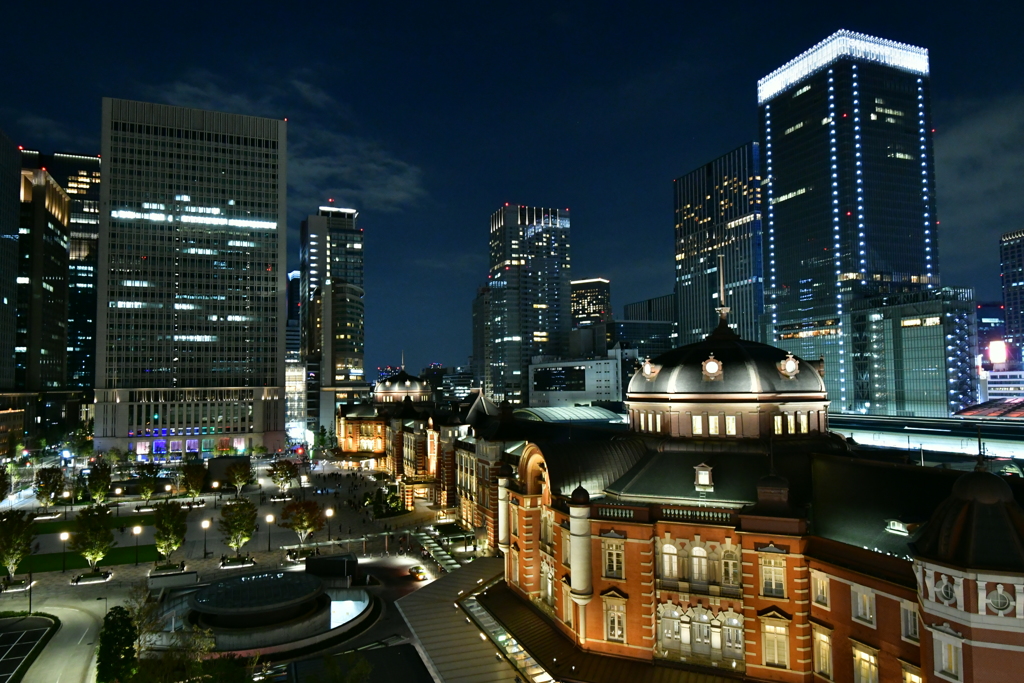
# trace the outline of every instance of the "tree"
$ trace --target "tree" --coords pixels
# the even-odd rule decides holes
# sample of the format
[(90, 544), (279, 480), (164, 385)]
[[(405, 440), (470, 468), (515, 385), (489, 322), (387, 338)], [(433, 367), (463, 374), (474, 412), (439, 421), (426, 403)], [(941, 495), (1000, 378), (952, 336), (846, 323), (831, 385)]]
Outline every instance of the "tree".
[(93, 501), (97, 504), (102, 505), (108, 496), (112, 481), (112, 468), (110, 464), (101, 458), (93, 464), (90, 469), (87, 486)]
[(136, 654), (134, 645), (137, 639), (137, 631), (128, 610), (121, 606), (113, 606), (105, 616), (99, 638), (99, 646), (97, 652), (97, 664), (96, 677), (97, 683), (125, 683), (132, 678), (137, 668)]
[(8, 510), (0, 513), (0, 561), (7, 569), (9, 577), (13, 580), (16, 569), (23, 559), (30, 554), (32, 545), (35, 535), (34, 522), (24, 511)]
[(130, 457), (130, 454), (123, 450), (115, 447), (110, 449), (105, 456), (112, 462), (118, 473), (122, 477), (128, 476), (131, 472), (133, 468), (133, 463)]
[(110, 513), (109, 509), (102, 506), (94, 505), (80, 510), (76, 518), (69, 546), (72, 551), (81, 554), (87, 561), (91, 569), (95, 570), (99, 561), (103, 559), (115, 545), (113, 533), (109, 525)]
[(166, 501), (155, 505), (154, 532), (155, 544), (158, 551), (168, 560), (170, 555), (182, 545), (185, 537), (187, 526), (187, 512), (179, 503), (172, 501)]
[(182, 464), (182, 483), (187, 495), (194, 499), (201, 493), (206, 478), (207, 470), (203, 462), (198, 459), (191, 459)]
[(35, 483), (35, 494), (41, 505), (46, 509), (59, 497), (64, 488), (64, 477), (63, 473), (59, 467), (48, 467), (38, 470)]
[(144, 581), (133, 585), (129, 590), (128, 596), (125, 602), (125, 606), (129, 613), (135, 630), (135, 649), (137, 656), (141, 656), (142, 652), (147, 648), (153, 636), (162, 630), (162, 621), (159, 611), (159, 604), (154, 600), (150, 599), (150, 593)]
[(148, 504), (157, 488), (159, 474), (161, 470), (160, 464), (152, 461), (148, 461), (138, 464), (139, 484), (139, 488), (140, 494)]
[(271, 479), (284, 493), (290, 488), (292, 481), (297, 479), (299, 475), (298, 467), (292, 462), (288, 460), (278, 460), (271, 465), (268, 472)]
[(282, 511), (281, 518), (278, 523), (280, 527), (293, 530), (298, 535), (300, 547), (304, 544), (305, 540), (311, 533), (322, 530), (326, 522), (323, 512), (323, 508), (317, 503), (313, 501), (292, 501), (285, 505)]
[(327, 447), (329, 439), (326, 427), (322, 424), (319, 429), (315, 434), (313, 447), (316, 452)]
[(239, 497), (243, 486), (250, 482), (252, 475), (252, 470), (250, 462), (247, 457), (244, 461), (237, 462), (229, 466), (225, 471), (225, 476), (236, 488), (235, 497)]
[(257, 511), (256, 506), (246, 498), (240, 498), (223, 506), (219, 523), (219, 528), (224, 536), (224, 543), (237, 552), (235, 556), (240, 556), (240, 550), (255, 534)]
[(0, 501), (6, 498), (11, 492), (13, 462), (6, 466), (0, 466)]

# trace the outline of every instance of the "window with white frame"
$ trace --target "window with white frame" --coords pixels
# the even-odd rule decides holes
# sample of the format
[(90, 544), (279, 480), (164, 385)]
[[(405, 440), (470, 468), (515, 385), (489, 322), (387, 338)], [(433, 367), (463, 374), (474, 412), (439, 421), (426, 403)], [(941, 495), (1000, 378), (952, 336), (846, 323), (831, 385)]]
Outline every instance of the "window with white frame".
[(725, 431), (727, 436), (735, 436), (737, 433), (737, 420), (736, 416), (732, 415), (725, 416)]
[(541, 543), (546, 546), (549, 546), (552, 542), (553, 514), (549, 511), (542, 511), (541, 524)]
[(692, 427), (692, 431), (693, 435), (701, 435), (703, 432), (703, 420), (702, 416), (698, 415), (693, 415), (691, 421)]
[(554, 568), (545, 561), (541, 566), (541, 600), (549, 606), (554, 606)]
[(519, 511), (518, 506), (513, 505), (509, 505), (508, 513), (509, 513), (511, 529), (511, 534), (517, 536), (519, 535), (519, 523), (518, 525)]
[(690, 551), (691, 558), (690, 567), (690, 582), (708, 582), (708, 558), (707, 551), (703, 548), (694, 546)]
[(833, 677), (832, 649), (832, 637), (830, 632), (823, 629), (815, 628), (813, 636), (813, 663), (815, 673), (830, 679)]
[(794, 414), (787, 413), (786, 417), (787, 421), (787, 433), (792, 434), (796, 433), (796, 418)]
[(662, 431), (662, 418), (661, 413), (656, 413), (655, 418), (656, 422), (655, 431), (659, 433)]
[(662, 545), (662, 578), (670, 580), (675, 580), (679, 578), (678, 567), (678, 550), (671, 542), (667, 542)]
[(774, 432), (777, 436), (783, 434), (783, 419), (781, 415), (774, 415), (773, 418)]
[(512, 552), (510, 555), (510, 572), (513, 583), (517, 585), (519, 584), (519, 562), (518, 553)]
[(762, 583), (762, 596), (785, 598), (785, 572), (786, 562), (785, 557), (776, 554), (762, 553), (760, 557), (760, 564)]
[(614, 642), (625, 642), (625, 602), (621, 600), (606, 600), (604, 605), (605, 609), (605, 639)]
[(917, 604), (906, 601), (901, 602), (901, 626), (902, 638), (914, 642), (919, 642), (919, 626)]
[(569, 530), (563, 529), (561, 533), (562, 543), (562, 565), (569, 566), (571, 562), (571, 535)]
[(720, 619), (724, 616), (722, 629), (722, 640), (723, 656), (732, 659), (743, 659), (745, 647), (742, 617), (738, 614), (727, 612), (719, 615)]
[(724, 551), (722, 558), (722, 578), (721, 583), (724, 585), (736, 586), (740, 585), (741, 574), (740, 569), (740, 562), (737, 553), (733, 551)]
[(924, 679), (919, 669), (901, 661), (903, 667), (902, 676), (902, 683), (924, 683)]
[(852, 615), (854, 619), (860, 622), (871, 626), (875, 626), (875, 596), (872, 590), (863, 586), (851, 585), (851, 603)]
[(855, 644), (853, 647), (853, 655), (854, 683), (878, 683), (878, 664), (877, 651), (873, 651)]
[(815, 604), (822, 607), (830, 608), (830, 579), (826, 574), (813, 570), (811, 571), (812, 593), (812, 599)]
[(571, 598), (571, 590), (570, 586), (566, 584), (562, 584), (562, 599), (563, 621), (565, 624), (571, 627), (573, 623), (573, 606), (574, 604)]
[(764, 664), (770, 666), (788, 668), (788, 627), (784, 622), (764, 621), (762, 629)]
[(620, 579), (624, 578), (624, 542), (604, 541), (603, 545), (604, 555), (604, 578), (610, 578)]
[(948, 680), (961, 681), (962, 657), (962, 643), (950, 637), (945, 637), (936, 632), (934, 642), (935, 672)]
[(709, 435), (719, 435), (719, 415), (709, 415), (708, 420), (708, 431)]

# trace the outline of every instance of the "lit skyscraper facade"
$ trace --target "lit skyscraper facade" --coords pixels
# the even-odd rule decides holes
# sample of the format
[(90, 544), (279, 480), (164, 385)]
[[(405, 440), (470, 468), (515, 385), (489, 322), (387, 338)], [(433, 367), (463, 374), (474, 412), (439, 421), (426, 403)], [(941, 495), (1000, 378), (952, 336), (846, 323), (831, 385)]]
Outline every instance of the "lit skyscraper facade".
[(0, 391), (13, 389), (15, 382), (15, 369), (14, 354), (17, 311), (17, 271), (20, 205), (21, 159), (17, 147), (0, 130)]
[(484, 387), (493, 400), (523, 405), (528, 399), (528, 370), (532, 357), (558, 358), (568, 352), (568, 338), (571, 322), (570, 259), (570, 223), (568, 210), (506, 205), (491, 215), (490, 235), (489, 312), (490, 327), (487, 343), (490, 347)]
[(766, 216), (765, 255), (766, 296), (765, 323), (767, 338), (806, 358), (824, 357), (832, 411), (870, 411), (872, 388), (870, 354), (864, 338), (854, 340), (848, 328), (852, 301), (873, 296), (915, 292), (939, 286), (928, 54), (925, 49), (841, 30), (758, 82)]
[(67, 388), (93, 389), (96, 363), (95, 349), (97, 297), (96, 292), (96, 275), (98, 246), (101, 163), (100, 157), (61, 153), (46, 155), (25, 149), (22, 153), (23, 165), (27, 168), (45, 168), (69, 196), (70, 200), (67, 337)]
[(728, 305), (733, 309), (728, 321), (743, 338), (757, 341), (761, 336), (758, 329), (763, 303), (761, 184), (759, 168), (759, 147), (757, 143), (748, 143), (674, 181), (676, 289), (678, 344), (685, 345), (700, 341), (716, 327), (718, 319), (719, 256), (722, 256)]
[(260, 445), (272, 450), (284, 447), (285, 391), (286, 123), (279, 120), (104, 98), (102, 121), (102, 168), (98, 297), (103, 304), (98, 311), (95, 449), (126, 448), (142, 457), (249, 450)]
[(327, 206), (303, 221), (300, 230), (300, 280), (302, 351), (307, 373), (307, 427), (314, 432), (322, 426), (333, 430), (335, 413), (338, 405), (355, 403), (370, 396), (364, 372), (364, 350), (365, 344), (363, 231), (357, 225), (358, 212), (354, 210)]
[(603, 278), (591, 278), (571, 281), (571, 299), (572, 325), (574, 329), (612, 321), (610, 281)]
[(16, 387), (24, 391), (37, 392), (63, 388), (66, 380), (66, 360), (68, 305), (68, 271), (70, 198), (46, 170), (28, 168), (21, 171), (21, 219), (19, 229), (17, 316), (15, 356)]
[(624, 305), (623, 319), (627, 321), (664, 321), (675, 322), (678, 316), (676, 295), (673, 293)]
[(1016, 349), (1015, 358), (1021, 358), (1020, 350), (1024, 348), (1024, 229), (1002, 234), (1000, 241), (1000, 252), (1001, 274), (1005, 323), (1005, 340)]

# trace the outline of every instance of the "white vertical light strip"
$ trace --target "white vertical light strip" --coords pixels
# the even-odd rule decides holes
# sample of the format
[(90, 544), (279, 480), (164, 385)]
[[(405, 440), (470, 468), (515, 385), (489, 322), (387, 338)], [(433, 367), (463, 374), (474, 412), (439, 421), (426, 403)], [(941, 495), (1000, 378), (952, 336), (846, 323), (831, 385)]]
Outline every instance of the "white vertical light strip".
[(857, 66), (853, 65), (852, 69), (853, 87), (855, 159), (856, 177), (857, 220), (858, 228), (858, 253), (859, 271), (861, 275), (861, 284), (866, 284), (866, 252), (864, 226), (864, 194), (863, 190), (861, 140), (861, 123), (859, 103), (859, 86)]
[[(765, 153), (766, 157), (766, 204), (768, 208), (768, 222), (770, 269), (769, 279), (771, 287), (771, 298), (774, 302), (776, 298), (776, 279), (775, 256), (774, 227), (773, 182), (772, 144), (771, 123), (771, 104), (765, 105), (766, 147)], [(773, 341), (779, 341), (776, 327), (777, 321), (777, 307), (773, 303), (772, 310), (772, 335)]]
[(924, 102), (923, 79), (917, 78), (918, 102), (918, 119), (920, 154), (922, 173), (922, 189), (925, 202), (924, 223), (925, 245), (926, 273), (929, 279), (927, 288), (932, 289), (933, 268), (931, 230), (932, 220), (930, 206), (927, 146), (926, 126)]
[(929, 75), (929, 62), (927, 49), (845, 30), (840, 30), (760, 80), (758, 84), (758, 103), (762, 104), (813, 73), (819, 71), (840, 58), (846, 56), (883, 65), (924, 76)]
[(834, 240), (833, 245), (834, 253), (833, 257), (836, 277), (836, 293), (839, 334), (838, 334), (840, 385), (841, 403), (843, 407), (847, 405), (846, 398), (842, 318), (843, 309), (840, 279), (840, 256), (841, 242), (838, 171), (836, 136), (837, 125), (836, 120), (834, 69), (828, 69), (828, 97), (831, 183), (832, 197), (833, 228)]

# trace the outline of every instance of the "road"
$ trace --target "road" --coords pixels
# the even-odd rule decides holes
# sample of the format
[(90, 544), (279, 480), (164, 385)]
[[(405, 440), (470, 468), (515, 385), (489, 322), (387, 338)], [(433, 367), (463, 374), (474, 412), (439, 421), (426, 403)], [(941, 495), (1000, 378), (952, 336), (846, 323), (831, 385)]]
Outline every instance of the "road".
[(95, 679), (94, 655), (98, 640), (98, 634), (101, 626), (103, 606), (101, 602), (94, 606), (81, 601), (74, 606), (65, 601), (43, 599), (34, 601), (34, 609), (57, 616), (62, 622), (62, 626), (47, 645), (43, 654), (37, 658), (23, 679), (24, 683), (93, 683)]

